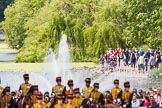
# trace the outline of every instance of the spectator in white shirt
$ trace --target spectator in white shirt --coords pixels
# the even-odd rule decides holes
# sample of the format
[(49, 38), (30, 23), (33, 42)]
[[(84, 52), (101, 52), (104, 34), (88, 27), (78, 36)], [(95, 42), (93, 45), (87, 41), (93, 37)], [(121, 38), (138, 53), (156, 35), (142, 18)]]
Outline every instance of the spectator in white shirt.
[(142, 53), (139, 58), (137, 64), (138, 62), (138, 68), (140, 73), (141, 70), (141, 68), (144, 73), (144, 69), (145, 59)]

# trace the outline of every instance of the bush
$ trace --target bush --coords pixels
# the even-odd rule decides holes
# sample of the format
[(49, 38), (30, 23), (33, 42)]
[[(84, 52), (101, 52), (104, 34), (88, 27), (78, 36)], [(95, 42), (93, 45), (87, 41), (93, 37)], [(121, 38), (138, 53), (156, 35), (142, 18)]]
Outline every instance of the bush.
[(149, 74), (153, 75), (158, 76), (162, 75), (162, 67), (158, 68), (160, 69), (154, 69), (149, 71)]
[(34, 39), (30, 37), (26, 40), (26, 44), (22, 47), (20, 52), (17, 56), (15, 60), (15, 62), (33, 62), (31, 63), (39, 62), (43, 62), (45, 56), (46, 50), (46, 44), (44, 42), (40, 42), (37, 40), (38, 41), (33, 40), (35, 41), (31, 40)]

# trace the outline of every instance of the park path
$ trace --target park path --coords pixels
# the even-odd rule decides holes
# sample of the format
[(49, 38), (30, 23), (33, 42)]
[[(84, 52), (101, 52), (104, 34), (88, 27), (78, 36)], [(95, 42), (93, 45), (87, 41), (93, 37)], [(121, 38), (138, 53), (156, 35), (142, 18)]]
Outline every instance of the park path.
[(12, 61), (16, 58), (17, 52), (16, 50), (10, 49), (7, 45), (6, 43), (5, 45), (5, 38), (2, 31), (0, 29), (0, 62), (5, 62)]

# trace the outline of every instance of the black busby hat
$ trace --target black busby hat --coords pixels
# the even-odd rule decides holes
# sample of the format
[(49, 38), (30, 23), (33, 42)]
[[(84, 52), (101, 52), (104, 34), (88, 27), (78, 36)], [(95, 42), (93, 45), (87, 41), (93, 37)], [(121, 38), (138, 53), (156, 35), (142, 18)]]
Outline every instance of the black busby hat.
[(91, 78), (86, 78), (85, 81), (86, 83), (90, 83), (91, 82)]
[(124, 85), (125, 88), (130, 88), (130, 83), (129, 82), (125, 82)]
[(56, 82), (61, 81), (61, 77), (56, 77)]
[(110, 91), (108, 90), (106, 91), (104, 92), (106, 93), (110, 93)]
[(68, 80), (68, 84), (67, 82), (68, 86), (73, 86), (73, 80)]
[(94, 88), (99, 88), (99, 83), (94, 83), (93, 87), (94, 85)]
[(5, 87), (5, 92), (10, 92), (10, 87), (8, 86)]
[(23, 75), (24, 79), (29, 79), (29, 74), (25, 74)]
[(115, 79), (114, 82), (114, 84), (119, 84), (119, 80), (117, 79)]
[(32, 88), (32, 90), (38, 90), (38, 85), (33, 85)]
[(43, 99), (43, 95), (40, 93), (37, 97), (38, 100), (42, 100)]
[(75, 94), (80, 93), (80, 89), (79, 88), (75, 88), (74, 91)]
[(45, 95), (49, 95), (49, 92), (47, 91), (43, 94)]

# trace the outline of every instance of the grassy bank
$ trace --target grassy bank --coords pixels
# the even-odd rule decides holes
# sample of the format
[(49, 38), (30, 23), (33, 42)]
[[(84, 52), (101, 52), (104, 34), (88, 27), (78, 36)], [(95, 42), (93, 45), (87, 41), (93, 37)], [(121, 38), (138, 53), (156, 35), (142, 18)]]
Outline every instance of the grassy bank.
[[(44, 70), (45, 66), (45, 64), (43, 63), (17, 63), (7, 62), (3, 62), (5, 63), (0, 63), (0, 71), (7, 71), (5, 72), (10, 71), (18, 71), (33, 72), (40, 72)], [(95, 67), (100, 65), (90, 62), (77, 62), (75, 63), (70, 63), (70, 68), (81, 68), (86, 66), (87, 67)]]

